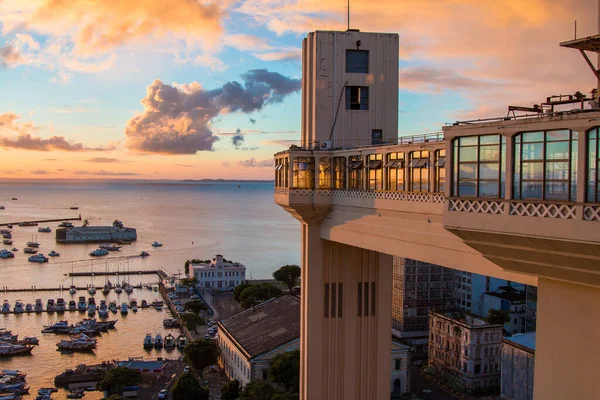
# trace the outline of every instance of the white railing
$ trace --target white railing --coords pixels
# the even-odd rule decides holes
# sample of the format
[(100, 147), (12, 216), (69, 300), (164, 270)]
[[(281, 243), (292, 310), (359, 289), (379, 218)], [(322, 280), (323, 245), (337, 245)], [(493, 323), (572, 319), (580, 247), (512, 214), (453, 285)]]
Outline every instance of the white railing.
[(600, 222), (600, 206), (596, 205), (586, 205), (585, 207), (584, 205), (583, 216), (584, 220), (589, 221), (593, 221)]
[(367, 190), (359, 190), (329, 189), (318, 189), (319, 196), (332, 197), (359, 198), (363, 199), (384, 200), (410, 201), (419, 202), (423, 202), (444, 203), (444, 195), (440, 193), (414, 192), (381, 191)]
[(450, 199), (449, 204), (449, 211), (466, 212), (479, 213), (504, 215), (504, 206), (503, 202), (495, 200), (481, 200), (459, 199)]
[(517, 202), (511, 202), (509, 214), (512, 215), (534, 217), (554, 218), (561, 219), (575, 219), (576, 209), (576, 205), (553, 203), (539, 203)]

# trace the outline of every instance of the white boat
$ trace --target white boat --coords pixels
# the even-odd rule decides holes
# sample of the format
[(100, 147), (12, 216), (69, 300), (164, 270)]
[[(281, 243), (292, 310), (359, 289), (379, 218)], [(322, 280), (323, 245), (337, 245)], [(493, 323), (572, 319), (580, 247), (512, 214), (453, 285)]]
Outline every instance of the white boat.
[(112, 301), (111, 301), (109, 305), (109, 308), (111, 312), (116, 313), (117, 313), (118, 310), (116, 302)]
[(43, 304), (41, 299), (37, 299), (35, 300), (34, 311), (35, 313), (39, 313), (43, 312)]
[(94, 295), (96, 293), (96, 289), (95, 286), (89, 286), (88, 288), (88, 292), (90, 295)]
[(103, 319), (108, 318), (108, 309), (106, 308), (100, 308), (98, 311), (98, 315), (100, 319)]
[(52, 231), (50, 227), (40, 227), (39, 229), (38, 227), (38, 232), (43, 233), (50, 233)]
[(31, 303), (27, 303), (25, 307), (25, 312), (28, 313), (34, 312), (33, 311), (33, 307)]
[(59, 349), (64, 350), (81, 351), (90, 350), (96, 347), (97, 340), (89, 337), (82, 333), (78, 335), (72, 336), (70, 340), (61, 340), (57, 345)]
[(54, 312), (55, 310), (55, 303), (53, 299), (48, 299), (47, 302), (46, 308), (47, 312)]
[(17, 300), (15, 304), (14, 311), (14, 313), (23, 313), (24, 311), (23, 303), (19, 300)]
[(163, 244), (156, 241), (155, 240), (152, 244), (153, 247), (162, 247)]
[(177, 344), (178, 348), (182, 350), (186, 347), (188, 342), (187, 338), (183, 335), (180, 335), (177, 339)]
[(77, 290), (75, 286), (71, 285), (70, 290), (69, 288), (69, 293), (72, 295), (76, 294)]
[(123, 290), (121, 284), (117, 284), (115, 287), (115, 293), (119, 294), (123, 292)]
[(94, 316), (96, 312), (96, 308), (95, 304), (90, 304), (88, 307), (88, 316)]
[(1, 249), (3, 250), (0, 250), (0, 258), (13, 258), (14, 256), (14, 254), (12, 252), (5, 249)]
[(128, 307), (127, 303), (123, 302), (121, 306), (121, 310), (120, 308), (121, 314), (127, 314), (128, 312)]
[(133, 313), (134, 312), (137, 312), (138, 310), (137, 304), (136, 306), (135, 304), (132, 308)]
[(165, 337), (164, 341), (164, 345), (165, 349), (173, 349), (175, 346), (176, 345), (174, 336), (170, 334), (169, 334)]
[(151, 334), (147, 333), (145, 336), (143, 343), (144, 348), (152, 348), (154, 343)]
[(95, 257), (108, 255), (109, 253), (109, 251), (105, 249), (99, 248), (89, 253), (89, 255)]
[(10, 302), (9, 304), (8, 300), (4, 300), (1, 311), (3, 313), (9, 313), (10, 311)]
[(58, 298), (56, 302), (55, 309), (58, 312), (63, 312), (66, 310), (66, 306), (65, 302), (63, 298)]
[(11, 356), (27, 354), (31, 353), (33, 346), (25, 345), (14, 344), (4, 343), (0, 343), (0, 357), (5, 356)]
[(76, 311), (77, 309), (77, 305), (75, 301), (74, 300), (70, 300), (68, 304), (68, 309), (71, 311)]
[(87, 303), (85, 297), (86, 296), (80, 296), (77, 305), (77, 310), (80, 311), (86, 311), (87, 309)]
[(41, 254), (36, 254), (29, 257), (28, 260), (29, 262), (40, 263), (45, 263), (49, 261), (49, 259), (48, 258), (43, 255), (45, 254), (39, 253)]
[(57, 252), (53, 250), (49, 252), (48, 255), (52, 257), (55, 257), (60, 256), (60, 253)]
[(160, 334), (156, 334), (156, 335), (154, 338), (154, 344), (153, 344), (155, 348), (162, 348), (163, 346), (163, 340), (161, 335)]
[(132, 293), (134, 289), (133, 288), (130, 284), (126, 284), (128, 285), (125, 285), (124, 289), (126, 293)]

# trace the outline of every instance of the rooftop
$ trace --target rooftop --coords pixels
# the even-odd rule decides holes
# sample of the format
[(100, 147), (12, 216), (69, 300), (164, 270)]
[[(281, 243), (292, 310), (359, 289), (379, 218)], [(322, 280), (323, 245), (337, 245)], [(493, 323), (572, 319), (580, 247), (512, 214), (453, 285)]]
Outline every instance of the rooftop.
[(526, 292), (522, 290), (518, 290), (512, 287), (508, 286), (502, 286), (494, 291), (484, 293), (487, 295), (493, 296), (498, 298), (512, 302), (526, 302)]
[(300, 337), (300, 298), (287, 293), (276, 298), (267, 301), (247, 310), (241, 312), (226, 319), (219, 321), (220, 331), (235, 341), (250, 358), (263, 354), (288, 343)]
[(460, 324), (470, 329), (477, 328), (487, 328), (494, 327), (500, 328), (504, 327), (500, 324), (490, 324), (483, 318), (479, 316), (474, 315), (461, 310), (454, 310), (450, 311), (430, 311), (429, 314), (446, 319), (454, 323)]
[(593, 52), (600, 53), (600, 34), (595, 35), (573, 40), (559, 43), (561, 47), (566, 47), (585, 51), (589, 51)]
[(536, 332), (530, 332), (522, 334), (516, 334), (510, 337), (505, 337), (503, 340), (510, 343), (508, 344), (516, 344), (520, 347), (523, 347), (529, 350), (535, 351), (536, 343)]

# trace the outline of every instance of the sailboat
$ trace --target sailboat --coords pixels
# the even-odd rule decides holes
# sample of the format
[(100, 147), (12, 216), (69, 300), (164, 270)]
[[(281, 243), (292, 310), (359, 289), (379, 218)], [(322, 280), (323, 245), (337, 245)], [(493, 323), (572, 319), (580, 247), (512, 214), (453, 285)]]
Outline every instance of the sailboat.
[(105, 284), (102, 291), (104, 295), (106, 295), (110, 293), (110, 286), (107, 282), (108, 270), (107, 260), (106, 263), (106, 267)]
[(123, 290), (121, 285), (119, 282), (119, 262), (117, 265), (117, 276), (116, 280), (117, 282), (115, 286), (115, 293), (119, 294), (122, 293)]
[(129, 294), (133, 292), (133, 288), (130, 283), (129, 265), (129, 259), (127, 263), (128, 277), (127, 283), (125, 286), (125, 292)]
[(91, 272), (92, 278), (92, 282), (91, 286), (88, 287), (88, 292), (90, 295), (94, 295), (96, 293), (96, 289), (94, 283), (94, 279), (93, 264), (93, 260), (92, 262), (92, 274)]
[(70, 287), (69, 293), (72, 295), (73, 295), (77, 292), (76, 288), (74, 284), (73, 267), (73, 261), (72, 264), (72, 269), (71, 273), (72, 283)]

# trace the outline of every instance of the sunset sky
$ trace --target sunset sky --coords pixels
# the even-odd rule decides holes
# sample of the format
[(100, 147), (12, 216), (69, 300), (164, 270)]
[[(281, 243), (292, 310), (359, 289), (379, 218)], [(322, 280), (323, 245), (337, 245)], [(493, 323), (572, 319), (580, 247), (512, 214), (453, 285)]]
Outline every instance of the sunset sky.
[[(0, 0), (0, 178), (272, 179), (272, 155), (300, 137), (300, 114), (301, 40), (311, 30), (345, 30), (345, 0)], [(505, 115), (507, 104), (532, 105), (554, 94), (590, 93), (596, 82), (578, 52), (558, 47), (558, 42), (573, 39), (576, 19), (579, 37), (598, 33), (596, 0), (351, 0), (352, 27), (365, 31), (397, 32), (400, 36), (399, 134), (439, 131), (443, 124), (455, 120)]]

